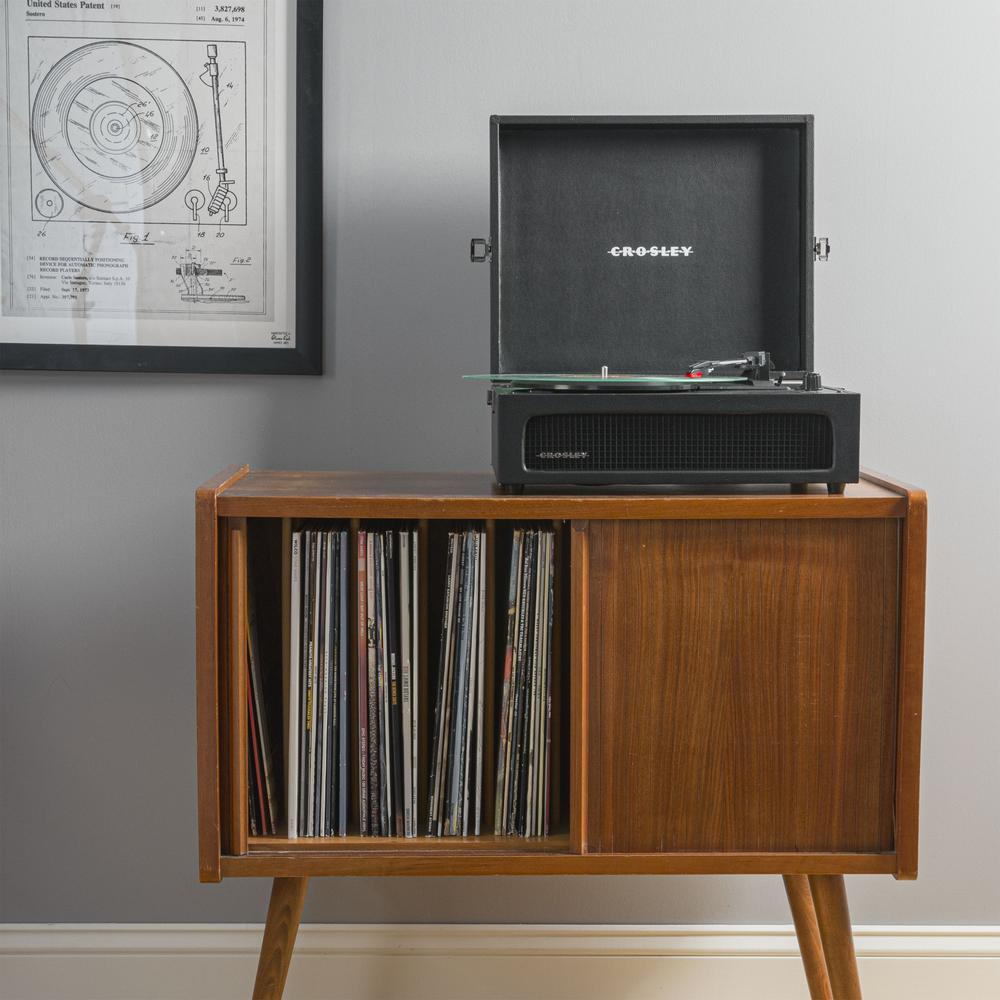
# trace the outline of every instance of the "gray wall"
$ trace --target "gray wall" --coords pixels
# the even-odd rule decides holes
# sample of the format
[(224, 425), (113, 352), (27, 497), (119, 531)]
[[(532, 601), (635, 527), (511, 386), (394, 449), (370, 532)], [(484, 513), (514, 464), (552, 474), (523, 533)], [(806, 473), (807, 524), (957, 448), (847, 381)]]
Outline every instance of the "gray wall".
[[(893, 923), (1000, 922), (1000, 875), (981, 860), (994, 854), (1000, 821), (996, 641), (1000, 474), (996, 458), (1000, 231), (997, 49), (1000, 9), (994, 3), (664, 2), (360, 2), (327, 3), (326, 76), (327, 375), (319, 379), (22, 374), (0, 376), (0, 653), (2, 658), (0, 919), (8, 921), (238, 921), (263, 919), (268, 886), (256, 880), (200, 887), (196, 876), (193, 627), (193, 489), (231, 461), (278, 468), (478, 468), (489, 463), (485, 392), (462, 384), (459, 375), (488, 368), (488, 272), (467, 264), (467, 239), (488, 231), (487, 117), (491, 113), (815, 113), (817, 232), (831, 235), (835, 254), (816, 274), (816, 362), (827, 379), (863, 392), (862, 458), (867, 464), (927, 487), (931, 498), (921, 880), (850, 879), (855, 920)], [(778, 879), (317, 880), (309, 893), (308, 920), (769, 922), (788, 920)]]

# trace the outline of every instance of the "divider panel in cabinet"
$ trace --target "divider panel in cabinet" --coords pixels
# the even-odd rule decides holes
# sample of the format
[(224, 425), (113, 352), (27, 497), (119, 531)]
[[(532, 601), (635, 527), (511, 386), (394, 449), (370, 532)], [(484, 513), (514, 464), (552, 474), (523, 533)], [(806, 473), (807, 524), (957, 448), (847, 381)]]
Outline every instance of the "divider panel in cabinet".
[(246, 699), (246, 650), (247, 522), (245, 518), (234, 517), (222, 521), (221, 561), (219, 578), (221, 587), (219, 620), (220, 680), (219, 688), (221, 721), (220, 728), (220, 797), (223, 849), (233, 854), (244, 854), (247, 850), (247, 826)]

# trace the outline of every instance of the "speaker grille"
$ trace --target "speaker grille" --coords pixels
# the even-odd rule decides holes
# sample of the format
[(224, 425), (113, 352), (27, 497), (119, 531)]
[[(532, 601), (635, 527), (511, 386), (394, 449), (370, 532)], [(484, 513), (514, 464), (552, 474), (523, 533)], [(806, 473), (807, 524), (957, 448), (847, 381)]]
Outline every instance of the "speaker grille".
[(833, 466), (833, 435), (830, 419), (823, 414), (801, 413), (755, 414), (685, 413), (597, 413), (593, 414), (548, 414), (531, 417), (526, 424), (524, 438), (524, 466), (531, 471), (658, 472), (811, 472), (827, 470)]

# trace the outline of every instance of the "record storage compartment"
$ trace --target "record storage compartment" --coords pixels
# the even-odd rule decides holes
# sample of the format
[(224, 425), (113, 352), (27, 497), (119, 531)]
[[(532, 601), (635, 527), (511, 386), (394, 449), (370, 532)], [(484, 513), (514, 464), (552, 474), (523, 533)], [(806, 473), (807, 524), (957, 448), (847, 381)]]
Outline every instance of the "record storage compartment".
[[(815, 486), (793, 496), (780, 486), (505, 495), (484, 475), (253, 472), (234, 468), (200, 489), (197, 497), (198, 733), (200, 874), (205, 882), (225, 877), (392, 874), (884, 873), (915, 877), (925, 521), (923, 492), (870, 476), (833, 498)], [(315, 520), (344, 526), (353, 553), (360, 528), (406, 523), (417, 529), (420, 552), (420, 740), (419, 837), (359, 836), (356, 685), (350, 684), (350, 815), (346, 837), (249, 836), (248, 822), (246, 630), (249, 580), (262, 553), (269, 553), (263, 617), (280, 623), (288, 610), (273, 566), (292, 527)], [(492, 810), (497, 716), (511, 536), (517, 525), (552, 527), (556, 536), (556, 579), (553, 630), (553, 808), (548, 837), (494, 836)], [(426, 837), (428, 720), (432, 712), (445, 548), (451, 527), (479, 525), (486, 535), (487, 627), (485, 728), (482, 835)], [(356, 568), (350, 566), (349, 677), (354, 661)]]
[[(281, 722), (278, 773), (284, 778), (287, 772), (287, 712), (289, 657), (288, 545), (292, 531), (305, 527), (346, 530), (348, 541), (348, 685), (349, 815), (347, 836), (287, 836), (287, 817), (283, 812), (277, 833), (252, 835), (247, 826), (247, 779), (234, 744), (230, 835), (238, 853), (284, 849), (320, 851), (387, 850), (449, 850), (455, 843), (501, 844), (511, 852), (565, 849), (568, 839), (568, 745), (565, 721), (568, 711), (568, 688), (564, 675), (568, 633), (562, 624), (568, 564), (567, 525), (564, 521), (417, 519), (306, 519), (249, 517), (232, 524), (230, 542), (236, 553), (232, 603), (237, 616), (250, 613), (251, 596), (256, 595), (258, 627), (262, 630), (269, 718)], [(415, 614), (419, 621), (418, 746), (417, 837), (361, 835), (359, 810), (358, 603), (358, 540), (360, 531), (395, 530), (405, 528), (416, 530), (419, 542), (419, 595)], [(529, 842), (516, 835), (493, 838), (498, 710), (501, 705), (507, 589), (513, 528), (552, 529), (555, 539), (556, 600), (553, 618), (552, 767), (552, 805), (549, 835)], [(466, 528), (482, 529), (486, 544), (486, 614), (484, 725), (482, 833), (477, 837), (427, 836), (428, 787), (435, 700), (439, 677), (448, 532)], [(234, 627), (228, 655), (235, 671), (244, 676), (241, 686), (248, 682), (246, 652), (237, 637), (243, 628)], [(248, 736), (236, 719), (233, 742), (245, 744)], [(245, 696), (237, 690), (232, 704), (245, 703)], [(282, 801), (287, 803), (287, 790), (282, 779)]]

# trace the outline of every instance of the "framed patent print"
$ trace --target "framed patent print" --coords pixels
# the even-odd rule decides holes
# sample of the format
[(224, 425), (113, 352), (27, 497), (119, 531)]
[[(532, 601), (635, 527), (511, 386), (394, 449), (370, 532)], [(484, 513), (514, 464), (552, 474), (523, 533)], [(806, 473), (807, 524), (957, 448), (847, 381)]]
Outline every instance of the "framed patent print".
[(322, 0), (244, 0), (239, 4), (168, 0), (2, 0), (0, 128), (0, 368), (261, 373), (320, 373), (322, 366)]

